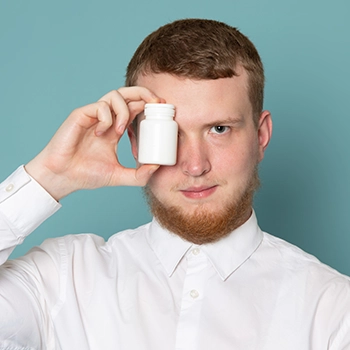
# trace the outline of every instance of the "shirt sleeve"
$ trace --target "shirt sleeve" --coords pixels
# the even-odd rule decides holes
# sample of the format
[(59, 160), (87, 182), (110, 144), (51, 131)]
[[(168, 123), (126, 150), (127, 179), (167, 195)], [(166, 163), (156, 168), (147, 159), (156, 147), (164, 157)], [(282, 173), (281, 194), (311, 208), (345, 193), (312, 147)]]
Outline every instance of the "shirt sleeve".
[(23, 166), (21, 166), (3, 182), (0, 185), (0, 265), (5, 262), (15, 247), (23, 242), (23, 240), (43, 222), (58, 210), (62, 206), (54, 199), (31, 177), (26, 172)]
[(339, 331), (336, 333), (335, 338), (332, 344), (330, 345), (329, 350), (349, 350), (350, 348), (350, 315), (348, 314), (340, 323)]
[(57, 297), (51, 290), (59, 289), (57, 283), (59, 274), (56, 266), (50, 255), (40, 248), (34, 248), (28, 256), (12, 261), (6, 261), (16, 245), (21, 244), (26, 237), (44, 221), (61, 207), (36, 181), (27, 174), (22, 165), (0, 185), (0, 265), (0, 323), (0, 348), (26, 349), (30, 348), (43, 349), (54, 348), (50, 315), (51, 298)]

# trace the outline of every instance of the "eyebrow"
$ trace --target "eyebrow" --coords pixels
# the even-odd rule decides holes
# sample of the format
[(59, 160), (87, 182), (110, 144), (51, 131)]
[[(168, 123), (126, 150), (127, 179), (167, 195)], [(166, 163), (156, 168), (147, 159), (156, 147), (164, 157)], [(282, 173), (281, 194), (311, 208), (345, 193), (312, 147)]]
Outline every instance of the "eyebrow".
[(219, 125), (226, 126), (232, 126), (241, 124), (244, 122), (244, 118), (241, 116), (237, 116), (239, 117), (231, 117), (223, 119), (216, 119), (208, 123), (204, 124), (204, 127), (221, 126)]

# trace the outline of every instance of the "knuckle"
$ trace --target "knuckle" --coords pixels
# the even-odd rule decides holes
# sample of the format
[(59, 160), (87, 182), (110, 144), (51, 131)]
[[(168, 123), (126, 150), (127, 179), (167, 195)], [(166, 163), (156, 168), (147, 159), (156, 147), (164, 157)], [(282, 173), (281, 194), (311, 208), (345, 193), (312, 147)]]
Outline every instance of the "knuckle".
[(129, 88), (126, 87), (121, 87), (116, 90), (112, 90), (119, 94), (126, 90), (127, 89)]
[(118, 90), (114, 89), (115, 90), (111, 90), (108, 95), (111, 100), (113, 100), (120, 99), (122, 97), (120, 91), (119, 93), (119, 88)]
[(98, 108), (103, 109), (109, 108), (110, 107), (108, 102), (104, 100), (101, 100), (97, 102), (98, 106)]
[(111, 90), (111, 92), (110, 92), (112, 96), (118, 96), (119, 98), (120, 95), (119, 90), (121, 89), (113, 89), (115, 90)]
[(109, 103), (106, 101), (99, 101), (98, 103), (97, 110), (100, 118), (104, 119), (108, 118), (108, 114), (109, 115), (111, 110), (110, 107)]
[(85, 112), (85, 108), (83, 107), (79, 107), (72, 110), (72, 111), (69, 116), (69, 119), (76, 121), (80, 119), (83, 114), (84, 116)]

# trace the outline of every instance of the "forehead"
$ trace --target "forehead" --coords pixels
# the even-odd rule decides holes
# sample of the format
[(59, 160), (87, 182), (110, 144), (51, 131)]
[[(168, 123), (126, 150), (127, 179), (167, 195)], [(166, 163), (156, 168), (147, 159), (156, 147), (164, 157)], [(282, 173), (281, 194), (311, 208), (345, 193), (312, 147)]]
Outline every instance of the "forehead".
[(197, 121), (201, 115), (208, 121), (208, 118), (218, 119), (219, 118), (228, 118), (232, 116), (252, 116), (252, 109), (248, 94), (248, 78), (245, 69), (240, 69), (237, 76), (230, 78), (224, 78), (213, 80), (195, 80), (171, 75), (165, 73), (141, 75), (137, 81), (137, 85), (145, 87), (154, 92), (157, 96), (165, 99), (167, 103), (171, 103), (175, 105), (176, 111), (176, 118), (178, 122), (185, 116), (196, 116)]

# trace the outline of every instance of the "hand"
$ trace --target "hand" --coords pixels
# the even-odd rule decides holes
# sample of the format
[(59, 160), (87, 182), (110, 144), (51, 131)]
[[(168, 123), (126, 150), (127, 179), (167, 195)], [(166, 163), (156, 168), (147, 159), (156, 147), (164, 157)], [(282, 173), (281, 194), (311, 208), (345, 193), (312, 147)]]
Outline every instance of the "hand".
[(132, 121), (143, 109), (145, 103), (153, 102), (165, 102), (147, 89), (142, 87), (126, 87), (108, 93), (97, 102), (74, 110), (61, 126), (43, 151), (25, 166), (27, 172), (47, 190), (55, 199), (59, 200), (70, 193), (80, 189), (90, 189), (107, 186), (144, 186), (159, 166), (155, 165), (143, 165), (136, 169), (125, 168), (119, 162), (117, 156), (117, 147), (120, 139), (127, 127)]

